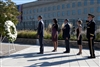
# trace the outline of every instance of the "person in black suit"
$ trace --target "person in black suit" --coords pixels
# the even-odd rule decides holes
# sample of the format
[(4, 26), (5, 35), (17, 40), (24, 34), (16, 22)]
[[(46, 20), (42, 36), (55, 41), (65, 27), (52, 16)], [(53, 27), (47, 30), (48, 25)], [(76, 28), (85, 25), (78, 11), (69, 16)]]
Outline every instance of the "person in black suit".
[[(87, 36), (89, 48), (90, 52), (90, 56), (87, 58), (95, 58), (94, 43), (95, 35), (95, 23), (94, 18), (95, 16), (91, 14), (88, 14), (88, 18), (87, 29)], [(87, 22), (87, 21), (86, 20), (86, 22)]]
[(62, 30), (63, 30), (63, 37), (65, 41), (66, 47), (66, 51), (63, 53), (70, 53), (70, 47), (69, 43), (70, 35), (70, 27), (68, 23), (68, 19), (65, 19), (64, 23), (65, 25)]
[(44, 23), (42, 19), (42, 16), (38, 16), (38, 22), (39, 20), (38, 28), (37, 35), (39, 39), (40, 48), (40, 52), (37, 54), (43, 54), (44, 52), (44, 50), (43, 40), (44, 34)]

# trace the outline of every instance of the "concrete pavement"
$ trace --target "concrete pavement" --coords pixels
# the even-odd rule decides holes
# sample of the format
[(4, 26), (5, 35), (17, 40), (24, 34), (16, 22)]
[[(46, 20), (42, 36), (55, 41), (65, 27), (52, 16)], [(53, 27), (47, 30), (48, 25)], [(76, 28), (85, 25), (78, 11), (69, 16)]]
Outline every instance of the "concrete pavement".
[(0, 63), (1, 67), (100, 67), (100, 51), (96, 51), (95, 54), (96, 52), (96, 58), (94, 59), (87, 59), (87, 56), (89, 56), (89, 50), (83, 49), (83, 54), (78, 56), (75, 54), (79, 51), (77, 50), (79, 49), (71, 48), (71, 52), (69, 54), (65, 54), (62, 52), (66, 49), (63, 47), (58, 47), (58, 51), (56, 52), (51, 52), (53, 49), (53, 47), (47, 46), (45, 46), (45, 53), (43, 54), (37, 54), (35, 53), (39, 52), (39, 46), (31, 46), (27, 48), (12, 54), (9, 56), (2, 58), (0, 58)]

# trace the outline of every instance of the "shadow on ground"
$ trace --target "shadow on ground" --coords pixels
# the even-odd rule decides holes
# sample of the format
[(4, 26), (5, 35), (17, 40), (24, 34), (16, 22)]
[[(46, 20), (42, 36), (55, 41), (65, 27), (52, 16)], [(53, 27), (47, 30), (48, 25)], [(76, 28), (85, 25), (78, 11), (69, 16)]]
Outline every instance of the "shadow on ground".
[[(30, 53), (20, 54), (16, 54), (8, 56), (4, 56), (1, 58), (11, 58), (15, 59), (26, 58), (30, 58), (35, 57), (33, 58), (38, 57), (43, 57), (38, 59), (26, 60), (29, 62), (39, 60), (44, 60), (55, 59), (68, 57), (77, 56), (75, 55), (71, 55), (65, 54), (67, 55), (64, 54), (63, 56), (63, 53), (52, 53), (46, 52), (48, 54), (44, 54)], [(35, 67), (39, 66), (43, 67), (48, 66), (53, 66), (67, 63), (72, 62), (85, 60), (89, 60), (88, 59), (87, 57), (83, 57), (83, 58), (72, 59), (66, 60), (67, 59), (63, 60), (60, 60), (55, 62), (51, 62), (47, 61), (43, 62), (39, 63), (41, 62), (38, 62), (32, 65), (26, 67)], [(45, 56), (50, 56), (51, 55), (51, 57), (47, 57)], [(52, 56), (53, 55), (57, 55), (59, 56)], [(96, 57), (100, 57), (100, 56), (96, 56)], [(60, 54), (60, 56), (58, 55)], [(62, 55), (61, 56), (61, 54), (62, 54)]]
[[(50, 61), (36, 63), (32, 65), (28, 66), (29, 67), (37, 67), (37, 66), (41, 67), (52, 66), (59, 65), (67, 63), (69, 63), (77, 61), (88, 60), (88, 58), (86, 57), (82, 57), (84, 58), (80, 58), (67, 60), (66, 59), (64, 60), (53, 62), (48, 62)], [(45, 60), (58, 58), (69, 57), (74, 56), (76, 55), (69, 55), (65, 56), (60, 56), (47, 58), (41, 58), (38, 60)], [(36, 61), (34, 60), (27, 60), (30, 61)], [(100, 56), (95, 56), (98, 57)], [(99, 60), (98, 59), (98, 61), (99, 61)]]

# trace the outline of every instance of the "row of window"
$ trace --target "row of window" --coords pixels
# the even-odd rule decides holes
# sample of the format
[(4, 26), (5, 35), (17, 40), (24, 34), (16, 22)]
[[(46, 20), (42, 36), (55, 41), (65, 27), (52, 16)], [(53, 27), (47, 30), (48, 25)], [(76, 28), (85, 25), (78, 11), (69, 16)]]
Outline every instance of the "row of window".
[[(87, 9), (89, 8), (84, 8), (83, 12), (81, 9), (75, 10), (71, 10), (59, 12), (47, 13), (43, 15), (44, 18), (57, 17), (64, 16), (68, 15), (66, 16), (75, 15), (80, 15), (84, 13), (85, 14), (97, 12), (100, 13), (100, 7), (97, 7), (97, 11), (96, 12), (94, 8), (90, 8), (90, 10)], [(36, 16), (32, 17), (34, 16), (29, 16), (25, 17), (23, 14), (24, 18), (22, 19), (27, 20), (31, 20), (29, 19), (38, 18)]]
[[(23, 18), (27, 20), (30, 19), (30, 17), (27, 17), (27, 19), (25, 17)], [(97, 19), (98, 20), (100, 21), (100, 16), (98, 16)], [(86, 18), (85, 16), (84, 20), (88, 19)], [(31, 19), (31, 21), (32, 21), (32, 20)]]
[[(51, 6), (43, 8), (42, 8), (31, 10), (25, 10), (24, 9), (23, 14), (30, 14), (40, 12), (44, 12), (54, 10), (58, 10), (67, 8), (71, 8), (71, 4), (69, 2), (66, 6), (66, 4), (62, 4), (62, 6), (59, 5), (50, 7)], [(87, 6), (89, 1), (91, 5), (95, 4), (95, 0), (89, 0), (91, 1), (87, 0), (84, 0), (84, 6)], [(74, 1), (72, 4), (72, 8), (77, 7), (77, 6), (80, 7), (82, 6), (82, 2), (78, 2), (77, 5)], [(97, 3), (100, 4), (100, 0), (97, 0)]]

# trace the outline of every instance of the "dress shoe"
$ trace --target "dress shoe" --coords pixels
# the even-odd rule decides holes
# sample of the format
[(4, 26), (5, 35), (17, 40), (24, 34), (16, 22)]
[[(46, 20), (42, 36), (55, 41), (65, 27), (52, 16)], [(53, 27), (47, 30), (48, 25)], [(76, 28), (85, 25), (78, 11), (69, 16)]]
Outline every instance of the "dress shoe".
[(56, 52), (58, 50), (54, 50), (51, 52)]
[(81, 55), (83, 53), (77, 53), (77, 55)]
[(67, 51), (64, 51), (66, 52), (62, 52), (65, 53), (71, 53)]
[(39, 54), (43, 54), (43, 52), (38, 52), (40, 53), (36, 53)]
[(95, 56), (91, 57), (93, 56), (89, 56), (88, 59), (92, 59), (96, 57)]

